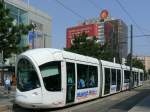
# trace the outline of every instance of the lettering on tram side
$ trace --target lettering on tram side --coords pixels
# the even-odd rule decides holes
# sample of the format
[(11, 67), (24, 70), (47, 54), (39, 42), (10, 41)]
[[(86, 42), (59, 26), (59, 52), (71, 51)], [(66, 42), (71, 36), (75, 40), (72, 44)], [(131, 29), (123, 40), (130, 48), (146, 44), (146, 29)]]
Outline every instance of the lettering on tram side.
[(97, 94), (97, 90), (92, 89), (94, 90), (89, 90), (89, 95), (96, 95)]
[(118, 86), (114, 85), (111, 85), (111, 92), (109, 93), (115, 93), (116, 91), (116, 87)]
[(91, 90), (81, 91), (77, 92), (77, 98), (78, 100), (82, 100), (93, 96), (97, 95), (97, 89), (89, 89)]
[(129, 89), (129, 83), (125, 83), (124, 86), (124, 90)]

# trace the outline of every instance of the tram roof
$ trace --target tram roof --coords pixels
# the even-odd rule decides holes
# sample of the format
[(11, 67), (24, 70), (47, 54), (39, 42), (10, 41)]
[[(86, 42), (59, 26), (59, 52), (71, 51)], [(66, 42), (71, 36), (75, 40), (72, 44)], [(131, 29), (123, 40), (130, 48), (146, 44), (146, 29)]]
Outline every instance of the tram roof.
[(39, 49), (35, 49), (29, 50), (21, 54), (21, 56), (26, 56), (31, 59), (34, 59), (38, 65), (40, 65), (50, 61), (56, 61), (60, 60), (67, 59), (78, 61), (81, 61), (95, 64), (99, 64), (99, 63), (98, 59), (82, 55), (74, 53), (72, 53), (70, 52), (57, 49), (49, 48), (37, 48)]
[(145, 72), (141, 69), (139, 69), (139, 72)]
[(121, 68), (121, 65), (120, 64), (107, 61), (101, 60), (102, 65), (108, 67), (114, 67)]
[(123, 69), (128, 70), (130, 70), (130, 67), (125, 65), (121, 65)]

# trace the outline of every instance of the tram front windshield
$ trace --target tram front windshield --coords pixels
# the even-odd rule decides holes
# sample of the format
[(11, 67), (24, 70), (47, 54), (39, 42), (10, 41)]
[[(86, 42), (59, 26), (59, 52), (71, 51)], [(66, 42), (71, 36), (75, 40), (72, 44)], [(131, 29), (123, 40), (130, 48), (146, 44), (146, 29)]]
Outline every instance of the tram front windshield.
[(40, 83), (38, 77), (38, 76), (32, 64), (26, 59), (23, 59), (19, 60), (17, 68), (17, 88), (21, 91), (23, 92), (26, 91), (32, 90), (40, 87)]

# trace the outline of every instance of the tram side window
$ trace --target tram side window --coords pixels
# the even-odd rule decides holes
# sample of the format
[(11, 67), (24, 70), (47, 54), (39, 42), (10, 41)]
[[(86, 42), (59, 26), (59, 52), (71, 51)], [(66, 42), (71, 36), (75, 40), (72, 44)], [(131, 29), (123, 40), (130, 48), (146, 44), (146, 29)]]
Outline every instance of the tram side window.
[(88, 87), (97, 87), (98, 83), (98, 71), (96, 66), (89, 66), (89, 74)]
[(137, 78), (138, 74), (139, 73), (135, 72), (135, 81), (139, 80), (138, 79), (138, 76)]
[(88, 66), (86, 65), (81, 64), (77, 64), (77, 70), (78, 84), (78, 89), (81, 89), (86, 88), (86, 84), (88, 79)]
[(130, 73), (130, 71), (124, 70), (124, 83), (129, 83)]
[(115, 69), (111, 69), (112, 77), (112, 85), (116, 85), (116, 70)]
[(78, 81), (78, 89), (88, 88), (97, 87), (98, 85), (98, 71), (97, 66), (93, 66), (80, 64), (77, 64), (77, 75), (78, 79), (77, 77)]
[(40, 69), (42, 76), (45, 88), (47, 89), (45, 90), (52, 91), (61, 91), (61, 62), (57, 61), (53, 62), (51, 62), (44, 64), (40, 66)]
[(133, 80), (136, 81), (136, 73), (133, 71), (132, 70)]
[(143, 81), (143, 73), (140, 73), (140, 81)]
[(121, 70), (118, 69), (117, 72), (117, 82), (121, 83)]

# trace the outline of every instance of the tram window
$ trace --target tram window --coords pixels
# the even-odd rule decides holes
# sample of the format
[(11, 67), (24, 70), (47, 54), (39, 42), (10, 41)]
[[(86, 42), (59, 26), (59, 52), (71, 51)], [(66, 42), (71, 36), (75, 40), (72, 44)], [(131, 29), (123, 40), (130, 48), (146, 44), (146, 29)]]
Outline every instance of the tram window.
[(42, 76), (45, 88), (47, 89), (45, 90), (52, 91), (61, 91), (61, 62), (57, 61), (53, 62), (49, 62), (40, 66), (40, 69)]
[(77, 75), (78, 79), (77, 77), (78, 81), (78, 89), (82, 89), (88, 87), (86, 85), (88, 78), (88, 66), (86, 65), (81, 64), (77, 64)]
[(132, 70), (132, 73), (134, 81), (138, 80), (137, 79), (137, 72), (133, 72)]
[(130, 73), (130, 71), (124, 70), (124, 83), (129, 83)]
[(136, 80), (136, 76), (135, 72), (132, 71), (133, 80), (135, 81)]
[(135, 75), (133, 71), (132, 70), (133, 81), (135, 80)]
[(96, 66), (89, 66), (89, 74), (88, 87), (97, 87), (98, 83), (98, 71)]
[(140, 73), (140, 81), (143, 81), (143, 73)]
[(135, 81), (137, 81), (137, 77), (138, 73), (136, 71), (135, 73)]
[(32, 64), (26, 59), (22, 59), (18, 62), (17, 69), (17, 88), (21, 91), (23, 92), (26, 91), (32, 90), (40, 87), (40, 81), (39, 81), (37, 73), (34, 68)]
[(116, 85), (116, 70), (115, 69), (111, 69), (112, 77), (112, 85)]
[(97, 66), (85, 65), (81, 64), (77, 64), (77, 72), (78, 76), (77, 74), (78, 78), (78, 89), (88, 88), (97, 87), (98, 85), (98, 71)]
[(121, 82), (121, 70), (117, 70), (117, 81), (120, 82)]

